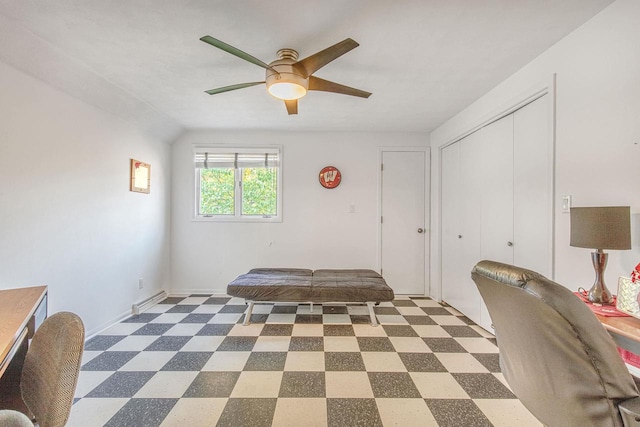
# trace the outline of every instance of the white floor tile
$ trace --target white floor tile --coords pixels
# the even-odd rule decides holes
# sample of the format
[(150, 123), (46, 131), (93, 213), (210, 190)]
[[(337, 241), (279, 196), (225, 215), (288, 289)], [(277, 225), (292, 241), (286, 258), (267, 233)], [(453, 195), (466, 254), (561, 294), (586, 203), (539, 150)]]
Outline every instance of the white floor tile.
[(455, 379), (448, 373), (416, 372), (409, 372), (411, 377), (422, 397), (426, 399), (469, 399), (468, 395)]
[(410, 337), (389, 337), (390, 340), (394, 347), (397, 352), (425, 353), (431, 352), (431, 350), (426, 344), (422, 338)]
[(186, 323), (179, 323), (174, 326), (167, 331), (162, 335), (166, 336), (194, 336), (203, 328), (204, 324)]
[(437, 422), (423, 399), (411, 399), (403, 398), (399, 399), (391, 398), (377, 398), (376, 402), (382, 422), (384, 426), (436, 426)]
[(114, 373), (111, 371), (81, 371), (79, 376), (78, 381), (75, 392), (74, 397), (79, 398), (83, 397), (91, 391)]
[(215, 426), (226, 404), (228, 399), (224, 398), (181, 398), (172, 409), (163, 422), (159, 427), (206, 427)]
[(193, 336), (179, 351), (215, 351), (218, 347), (225, 337), (223, 336)]
[(287, 355), (284, 371), (324, 371), (325, 367), (325, 363), (324, 352), (317, 351), (309, 352), (300, 352), (297, 351), (293, 352), (289, 352)]
[(368, 372), (408, 372), (406, 367), (396, 352), (361, 352), (365, 367)]
[(326, 386), (326, 398), (373, 398), (373, 393), (368, 376), (367, 372), (326, 372), (325, 376)]
[(516, 425), (519, 427), (544, 427), (524, 406), (518, 399), (475, 399), (474, 402), (487, 417), (495, 427), (510, 427)]
[(453, 339), (460, 343), (465, 350), (470, 353), (498, 353), (499, 349), (492, 343), (485, 338), (478, 338), (458, 337)]
[(126, 404), (129, 399), (125, 398), (84, 398), (72, 406), (71, 412), (66, 427), (100, 427), (104, 425)]
[(181, 398), (184, 393), (196, 377), (198, 373), (197, 371), (166, 371), (162, 372), (156, 372), (154, 376), (133, 396), (136, 398)]
[(237, 398), (247, 397), (256, 398), (274, 398), (278, 396), (283, 374), (283, 372), (267, 371), (263, 372), (253, 371), (243, 371), (240, 375), (232, 392), (230, 398)]
[(174, 351), (142, 351), (118, 370), (122, 371), (158, 371), (178, 352)]
[(487, 373), (490, 372), (471, 355), (467, 353), (435, 353), (436, 356), (449, 372), (456, 373)]
[(111, 347), (110, 346), (109, 351), (141, 351), (148, 347), (153, 342), (158, 339), (158, 336), (144, 335), (131, 335), (126, 337)]
[(253, 348), (253, 352), (284, 352), (288, 351), (291, 339), (287, 336), (260, 336), (257, 340)]
[(356, 337), (342, 336), (324, 336), (324, 352), (359, 352), (360, 350)]
[(202, 369), (202, 371), (242, 371), (251, 352), (237, 352), (233, 351), (229, 352), (222, 351), (218, 352), (215, 352), (206, 363)]
[(178, 323), (186, 317), (189, 313), (163, 313), (148, 323)]
[(302, 425), (306, 427), (323, 427), (327, 426), (327, 412), (326, 399), (320, 398), (289, 398), (285, 399), (278, 399), (272, 424), (273, 427), (298, 427)]

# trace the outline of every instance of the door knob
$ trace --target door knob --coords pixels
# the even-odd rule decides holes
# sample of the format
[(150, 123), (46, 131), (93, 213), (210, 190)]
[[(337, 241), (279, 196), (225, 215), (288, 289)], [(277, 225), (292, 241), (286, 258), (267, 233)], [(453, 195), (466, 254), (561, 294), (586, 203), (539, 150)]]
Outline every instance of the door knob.
[(512, 247), (513, 246), (513, 242), (509, 241), (508, 243), (507, 241), (507, 246)]
[(417, 232), (421, 234), (422, 232), (423, 234), (424, 230), (423, 228), (419, 228), (418, 227)]

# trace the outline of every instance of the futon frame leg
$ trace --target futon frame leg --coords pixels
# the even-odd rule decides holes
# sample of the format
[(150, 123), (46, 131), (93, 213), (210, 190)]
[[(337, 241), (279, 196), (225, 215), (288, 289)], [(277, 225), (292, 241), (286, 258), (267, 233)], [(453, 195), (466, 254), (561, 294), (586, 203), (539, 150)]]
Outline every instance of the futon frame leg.
[(374, 310), (374, 302), (368, 302), (365, 304), (367, 304), (369, 311), (371, 322), (371, 326), (375, 326), (374, 327), (378, 326), (378, 324)]
[(254, 302), (252, 301), (250, 302), (245, 314), (245, 318), (243, 324), (243, 326), (246, 326), (250, 324), (250, 317), (251, 317), (254, 306)]

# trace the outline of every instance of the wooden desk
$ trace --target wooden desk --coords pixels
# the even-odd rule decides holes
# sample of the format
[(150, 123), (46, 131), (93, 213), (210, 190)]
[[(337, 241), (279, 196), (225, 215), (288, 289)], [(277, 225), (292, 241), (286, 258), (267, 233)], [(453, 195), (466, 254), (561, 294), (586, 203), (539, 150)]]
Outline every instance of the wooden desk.
[(630, 351), (636, 354), (640, 354), (640, 319), (633, 317), (606, 317), (595, 314), (598, 319), (609, 332), (618, 346)]
[(47, 286), (32, 287), (6, 290), (0, 290), (0, 409), (8, 408), (22, 410), (23, 404), (20, 396), (19, 385), (23, 362), (28, 346), (28, 342), (47, 315)]

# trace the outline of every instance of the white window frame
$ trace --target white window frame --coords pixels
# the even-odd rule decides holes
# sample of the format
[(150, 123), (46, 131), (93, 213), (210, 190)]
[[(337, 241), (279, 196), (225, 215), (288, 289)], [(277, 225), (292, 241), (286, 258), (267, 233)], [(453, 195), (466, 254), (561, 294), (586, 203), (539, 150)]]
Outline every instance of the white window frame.
[(277, 215), (271, 216), (241, 215), (242, 193), (240, 172), (239, 168), (235, 169), (235, 183), (234, 200), (235, 206), (234, 211), (235, 215), (202, 215), (199, 213), (200, 195), (200, 170), (193, 161), (194, 178), (193, 205), (194, 209), (193, 214), (193, 221), (212, 222), (264, 222), (269, 223), (278, 222), (282, 222), (283, 190), (282, 182), (283, 170), (283, 149), (281, 145), (258, 146), (218, 145), (193, 145), (193, 155), (204, 152), (215, 153), (265, 153), (265, 150), (271, 151), (276, 150), (279, 157), (276, 194), (277, 198)]

